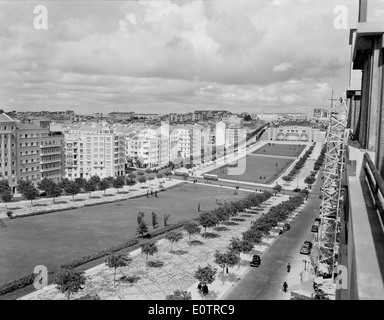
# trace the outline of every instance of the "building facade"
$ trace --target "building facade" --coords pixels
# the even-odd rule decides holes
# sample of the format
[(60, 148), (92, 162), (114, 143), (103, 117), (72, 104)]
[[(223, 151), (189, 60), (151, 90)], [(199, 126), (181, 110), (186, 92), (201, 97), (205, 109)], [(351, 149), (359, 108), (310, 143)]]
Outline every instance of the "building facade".
[(112, 129), (107, 126), (96, 125), (98, 126), (83, 126), (74, 132), (65, 135), (66, 170), (65, 171), (66, 177), (73, 180), (79, 177), (88, 179), (95, 174), (101, 178), (119, 176), (125, 174), (125, 165), (126, 161), (125, 146), (125, 139), (123, 134), (116, 134)]
[(308, 127), (290, 126), (284, 127), (286, 126), (281, 126), (277, 127), (270, 127), (266, 129), (267, 135), (267, 139), (273, 141), (293, 141), (314, 142), (319, 139), (319, 129), (315, 128)]
[(0, 179), (3, 180), (3, 179), (7, 180), (13, 192), (15, 192), (16, 187), (17, 183), (17, 168), (16, 133), (16, 123), (14, 120), (4, 113), (0, 113)]

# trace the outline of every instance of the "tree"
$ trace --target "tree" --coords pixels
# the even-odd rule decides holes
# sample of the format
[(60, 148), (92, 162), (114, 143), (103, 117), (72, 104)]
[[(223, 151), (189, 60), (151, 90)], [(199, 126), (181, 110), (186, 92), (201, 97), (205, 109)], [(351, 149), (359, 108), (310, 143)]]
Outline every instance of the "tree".
[(13, 196), (11, 192), (11, 191), (6, 190), (4, 191), (3, 191), (0, 195), (2, 202), (10, 202), (12, 200)]
[(281, 192), (282, 190), (282, 186), (278, 184), (277, 184), (273, 187), (274, 193), (275, 191), (275, 197), (276, 195), (276, 194)]
[(54, 181), (51, 187), (52, 188), (47, 189), (46, 192), (46, 196), (49, 198), (53, 198), (53, 203), (55, 203), (55, 198), (61, 196), (62, 192), (62, 190), (59, 184), (54, 183)]
[(149, 255), (151, 255), (151, 256), (158, 252), (158, 249), (155, 242), (153, 241), (147, 241), (149, 242), (142, 243), (141, 246), (141, 251), (146, 257), (145, 264), (147, 270), (147, 264)]
[(159, 179), (163, 178), (163, 174), (159, 173), (156, 175), (157, 179)]
[(106, 260), (105, 262), (108, 267), (110, 268), (114, 268), (114, 286), (115, 288), (116, 269), (122, 267), (127, 266), (132, 262), (132, 258), (129, 257), (122, 254), (115, 255), (112, 253)]
[(284, 176), (283, 175), (282, 180), (286, 182), (292, 181), (292, 178), (288, 175)]
[(198, 270), (196, 271), (194, 276), (200, 283), (205, 284), (210, 284), (215, 280), (216, 272), (217, 274), (217, 269), (208, 264), (206, 267), (202, 268), (203, 267), (198, 266)]
[(137, 174), (139, 176), (143, 176), (144, 174), (144, 172), (142, 171), (138, 171)]
[(129, 175), (128, 173), (128, 178), (132, 180), (136, 179), (136, 175), (134, 173), (130, 173)]
[(104, 191), (104, 195), (105, 197), (105, 192), (110, 186), (110, 185), (109, 181), (105, 178), (101, 180), (98, 184), (98, 188), (99, 190), (103, 190)]
[(150, 181), (152, 181), (156, 178), (155, 177), (151, 175), (151, 176), (148, 177), (149, 182)]
[(17, 184), (17, 191), (24, 196), (24, 194), (25, 190), (29, 188), (31, 184), (31, 181), (27, 180), (19, 180)]
[(76, 293), (80, 290), (82, 290), (86, 280), (84, 273), (84, 272), (77, 271), (66, 269), (65, 269), (57, 275), (55, 279), (54, 278), (54, 282), (57, 286), (57, 290), (58, 289), (63, 293), (67, 295), (68, 300), (70, 300), (70, 297), (71, 293)]
[(242, 241), (238, 238), (232, 237), (229, 244), (228, 249), (234, 252), (240, 256), (240, 252), (241, 253), (243, 248), (242, 243)]
[(164, 214), (164, 227), (168, 226), (167, 225), (168, 220), (170, 216), (170, 214), (166, 215), (168, 214)]
[(244, 121), (251, 121), (252, 119), (253, 118), (249, 115), (247, 115), (244, 117)]
[(246, 240), (242, 240), (241, 243), (242, 249), (242, 253), (248, 253), (252, 251), (254, 247), (254, 244), (250, 241)]
[(97, 186), (99, 184), (101, 180), (99, 176), (95, 175), (94, 175), (89, 179), (95, 182)]
[(189, 237), (189, 242), (191, 246), (191, 236), (195, 234), (199, 234), (201, 232), (200, 228), (197, 223), (193, 222), (189, 222), (184, 226), (184, 230), (188, 233)]
[(192, 300), (191, 293), (186, 291), (176, 290), (173, 294), (169, 295), (166, 296), (166, 300)]
[(84, 186), (87, 180), (85, 178), (79, 177), (75, 179), (75, 181), (79, 186), (80, 188), (84, 188)]
[(147, 180), (147, 178), (143, 176), (140, 176), (137, 180), (140, 184), (140, 188), (141, 186), (141, 184), (146, 182)]
[(38, 189), (44, 192), (46, 192), (53, 187), (54, 182), (51, 180), (47, 178), (43, 178), (37, 185)]
[(35, 186), (31, 183), (29, 183), (22, 188), (22, 192), (19, 191), (24, 197), (26, 200), (30, 200), (32, 206), (32, 201), (38, 197), (39, 195), (39, 193)]
[(170, 177), (172, 175), (171, 171), (168, 170), (164, 172), (164, 174), (166, 177)]
[(204, 238), (206, 238), (206, 231), (207, 227), (214, 227), (217, 223), (217, 219), (216, 215), (212, 214), (211, 212), (207, 212), (203, 211), (204, 212), (201, 212), (198, 218), (198, 220), (202, 227), (204, 227), (205, 231)]
[(171, 161), (169, 161), (168, 166), (169, 167), (173, 169), (175, 166), (175, 164)]
[(64, 191), (66, 187), (69, 183), (70, 184), (71, 181), (67, 178), (63, 178), (59, 183), (59, 185)]
[(309, 188), (316, 180), (316, 178), (312, 176), (307, 176), (304, 181), (304, 183), (308, 184)]
[(74, 196), (78, 194), (80, 191), (80, 186), (74, 181), (70, 181), (69, 183), (65, 185), (65, 189), (64, 189), (66, 193), (72, 195), (72, 200), (74, 200)]
[(217, 250), (214, 256), (215, 258), (214, 262), (223, 268), (223, 272), (224, 274), (225, 267), (232, 267), (240, 262), (240, 258), (239, 254), (231, 250), (228, 250), (228, 251), (224, 253), (221, 253), (218, 251)]
[(136, 184), (136, 180), (134, 179), (128, 178), (126, 181), (126, 183), (129, 187), (129, 191), (130, 189), (130, 187), (135, 185)]
[(91, 197), (91, 192), (92, 192), (96, 191), (97, 185), (97, 183), (92, 179), (90, 179), (86, 181), (84, 185), (84, 190), (87, 192), (89, 192), (89, 197)]
[(179, 241), (183, 238), (183, 234), (181, 232), (177, 231), (171, 231), (167, 233), (165, 237), (169, 242), (170, 240), (171, 246), (171, 250), (172, 252), (173, 243), (177, 243)]
[(148, 174), (152, 173), (152, 170), (149, 168), (148, 168), (144, 171)]
[(137, 222), (139, 226), (143, 221), (143, 219), (145, 215), (145, 213), (140, 211), (137, 216)]
[(0, 180), (0, 197), (3, 202), (9, 202), (12, 200), (13, 196), (11, 186), (10, 188), (9, 184), (8, 180), (7, 180), (3, 179), (5, 180)]
[(125, 178), (123, 176), (120, 176), (116, 177), (113, 181), (113, 187), (117, 189), (119, 194), (119, 189), (124, 187), (125, 183)]
[(158, 227), (158, 225), (159, 225), (157, 216), (155, 212), (152, 212), (152, 225), (154, 229)]
[(137, 228), (137, 233), (140, 234), (143, 239), (144, 239), (144, 235), (148, 232), (148, 225), (143, 221), (142, 221)]

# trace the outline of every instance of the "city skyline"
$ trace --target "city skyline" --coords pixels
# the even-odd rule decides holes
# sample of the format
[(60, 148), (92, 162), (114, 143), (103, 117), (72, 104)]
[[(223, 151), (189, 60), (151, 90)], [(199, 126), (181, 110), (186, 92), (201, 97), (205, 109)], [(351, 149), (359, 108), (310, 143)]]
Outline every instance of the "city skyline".
[[(350, 26), (349, 21), (356, 21), (358, 2), (342, 1), (327, 1), (317, 2), (309, 0), (295, 1), (167, 1), (83, 1), (75, 4), (61, 1), (39, 3), (32, 1), (11, 3), (6, 1), (0, 3), (0, 42), (4, 50), (0, 53), (1, 69), (0, 105), (4, 110), (29, 111), (47, 110), (52, 111), (72, 109), (79, 113), (130, 111), (153, 113), (184, 113), (196, 110), (214, 109), (236, 112), (302, 112), (311, 115), (313, 108), (327, 106), (333, 89), (336, 97), (342, 95), (349, 82), (349, 61), (350, 49), (347, 42)], [(34, 29), (35, 6), (41, 4), (47, 6), (48, 30)], [(348, 9), (348, 24), (347, 29), (335, 29), (334, 22), (336, 16), (334, 9), (339, 4)]]

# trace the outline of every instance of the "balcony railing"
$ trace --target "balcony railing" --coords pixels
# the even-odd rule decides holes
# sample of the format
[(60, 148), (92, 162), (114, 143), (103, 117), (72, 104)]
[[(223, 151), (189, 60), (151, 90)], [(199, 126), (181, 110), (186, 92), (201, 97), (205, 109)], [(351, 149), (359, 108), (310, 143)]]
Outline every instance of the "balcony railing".
[(383, 219), (384, 197), (384, 181), (376, 168), (368, 151), (363, 149), (356, 141), (349, 140), (346, 157), (346, 171), (345, 198), (343, 214), (341, 220), (342, 229), (340, 246), (339, 255), (339, 264), (347, 266), (348, 276), (348, 289), (340, 291), (340, 299), (364, 300), (369, 299), (384, 299), (384, 228), (382, 223)]
[(376, 168), (370, 157), (368, 153), (364, 153), (363, 168), (365, 175), (368, 182), (368, 185), (373, 196), (375, 205), (380, 215), (382, 221), (384, 221), (384, 215), (383, 217), (384, 209), (384, 181), (379, 172)]

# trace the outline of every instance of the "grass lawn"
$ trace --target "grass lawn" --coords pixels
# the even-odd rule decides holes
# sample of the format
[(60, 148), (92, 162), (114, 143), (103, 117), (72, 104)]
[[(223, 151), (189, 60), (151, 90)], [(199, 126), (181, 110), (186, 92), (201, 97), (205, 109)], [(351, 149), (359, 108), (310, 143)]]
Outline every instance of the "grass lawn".
[(306, 146), (306, 144), (280, 144), (272, 142), (271, 142), (258, 149), (251, 153), (254, 154), (258, 154), (275, 156), (283, 156), (298, 157), (303, 150)]
[(217, 206), (215, 197), (224, 197), (229, 200), (242, 198), (249, 193), (241, 192), (237, 195), (233, 195), (233, 190), (222, 188), (189, 184), (185, 184), (164, 192), (160, 192), (158, 197), (144, 197), (113, 203), (59, 212), (4, 221), (8, 226), (0, 229), (0, 241), (1, 245), (0, 264), (0, 283), (5, 283), (31, 273), (36, 265), (44, 265), (50, 270), (54, 269), (63, 263), (69, 262), (76, 258), (103, 250), (126, 241), (136, 235), (137, 219), (137, 212), (142, 211), (146, 213), (144, 219), (152, 229), (151, 214), (153, 210), (158, 216), (159, 226), (163, 226), (163, 214), (170, 214), (168, 224), (184, 221), (198, 216), (197, 206), (200, 202), (200, 210), (210, 210)]
[(246, 156), (246, 165), (245, 172), (240, 175), (228, 175), (228, 170), (227, 166), (220, 167), (213, 170), (208, 173), (210, 174), (214, 174), (223, 179), (236, 180), (249, 182), (262, 183), (270, 183), (274, 181), (294, 160), (270, 157), (250, 156)]

